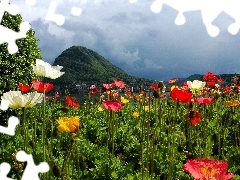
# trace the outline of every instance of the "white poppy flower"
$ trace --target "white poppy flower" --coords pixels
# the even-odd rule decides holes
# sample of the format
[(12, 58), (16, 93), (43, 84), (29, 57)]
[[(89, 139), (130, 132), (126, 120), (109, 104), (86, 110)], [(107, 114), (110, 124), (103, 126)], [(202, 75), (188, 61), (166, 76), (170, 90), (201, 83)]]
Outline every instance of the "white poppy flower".
[(60, 72), (60, 70), (64, 67), (57, 65), (58, 66), (53, 66), (48, 63), (43, 61), (44, 60), (36, 59), (36, 65), (32, 65), (34, 71), (37, 75), (38, 76), (46, 77), (51, 79), (55, 79), (59, 77), (64, 74), (64, 72)]
[(189, 88), (193, 91), (202, 90), (203, 88), (206, 84), (207, 83), (202, 81), (196, 80), (192, 81), (194, 82), (188, 81), (187, 80), (187, 84)]
[(36, 92), (31, 92), (27, 94), (22, 94), (21, 91), (10, 91), (5, 93), (4, 93), (1, 98), (3, 100), (7, 101), (9, 105), (9, 107), (15, 109), (23, 107), (27, 108), (28, 107), (32, 107), (38, 103), (42, 103), (40, 102), (42, 101), (44, 96), (43, 93), (39, 93), (35, 91)]

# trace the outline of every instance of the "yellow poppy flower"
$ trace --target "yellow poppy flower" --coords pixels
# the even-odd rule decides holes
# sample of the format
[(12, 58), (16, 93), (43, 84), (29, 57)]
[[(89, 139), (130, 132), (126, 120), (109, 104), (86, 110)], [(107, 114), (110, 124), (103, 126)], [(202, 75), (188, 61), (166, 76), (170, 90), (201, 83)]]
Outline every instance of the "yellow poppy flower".
[(138, 117), (140, 116), (139, 112), (133, 112), (133, 117), (137, 118)]
[(79, 119), (81, 117), (77, 116), (73, 116), (75, 117), (60, 117), (58, 121), (59, 125), (58, 127), (58, 131), (63, 132), (63, 131), (66, 132), (72, 133), (77, 132), (80, 126)]
[(128, 103), (129, 101), (130, 100), (126, 99), (122, 96), (121, 97), (121, 102), (124, 104)]
[(99, 111), (101, 112), (105, 110), (100, 106), (98, 108), (98, 112)]
[(151, 107), (149, 106), (144, 106), (144, 110), (149, 112), (150, 110), (151, 112)]

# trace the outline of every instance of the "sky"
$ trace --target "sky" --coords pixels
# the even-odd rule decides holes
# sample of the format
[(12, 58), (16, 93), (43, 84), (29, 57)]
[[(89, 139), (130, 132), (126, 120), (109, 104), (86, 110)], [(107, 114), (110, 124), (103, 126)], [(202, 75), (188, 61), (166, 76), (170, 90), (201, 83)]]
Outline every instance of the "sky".
[[(156, 80), (166, 80), (174, 78), (182, 78), (187, 77), (193, 74), (205, 74), (210, 71), (216, 74), (235, 73), (240, 73), (240, 50), (239, 46), (240, 38), (240, 33), (233, 35), (228, 32), (228, 26), (237, 20), (223, 11), (211, 22), (220, 29), (220, 33), (215, 37), (210, 36), (204, 23), (201, 9), (187, 11), (183, 13), (186, 19), (185, 25), (176, 25), (175, 22), (178, 12), (173, 6), (166, 3), (162, 5), (162, 9), (160, 13), (156, 13), (151, 7), (155, 0), (60, 0), (54, 1), (48, 0), (36, 0), (35, 5), (33, 0), (10, 0), (10, 3), (18, 5), (23, 20), (29, 22), (32, 28), (35, 32), (35, 36), (39, 39), (38, 44), (41, 50), (41, 54), (44, 60), (52, 64), (57, 57), (66, 49), (72, 46), (84, 46), (95, 51), (126, 72), (131, 75)], [(65, 20), (63, 24), (59, 25), (55, 22), (46, 18), (54, 2), (56, 6), (51, 12), (57, 14), (61, 14)], [(73, 15), (71, 12), (72, 7), (78, 8), (77, 11), (78, 15)]]

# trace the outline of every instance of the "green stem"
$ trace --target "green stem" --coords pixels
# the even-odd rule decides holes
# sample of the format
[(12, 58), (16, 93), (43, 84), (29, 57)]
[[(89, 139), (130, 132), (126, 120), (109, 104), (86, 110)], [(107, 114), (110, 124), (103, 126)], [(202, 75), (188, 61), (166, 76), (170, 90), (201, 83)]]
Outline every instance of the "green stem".
[[(46, 146), (45, 137), (46, 139), (45, 132), (46, 128), (45, 127), (45, 123), (46, 121), (45, 116), (46, 106), (45, 108), (46, 101), (45, 97), (46, 99), (45, 88), (44, 90), (43, 105), (43, 109), (42, 124), (42, 138), (43, 154), (43, 161), (46, 162)], [(47, 178), (47, 173), (44, 173), (43, 175), (43, 179), (46, 180)], [(43, 85), (44, 87), (44, 84)]]
[(24, 137), (24, 151), (27, 152), (27, 147), (28, 141), (27, 143), (28, 139), (28, 131), (27, 133), (28, 127), (27, 129), (28, 125), (26, 117), (26, 109), (27, 108), (23, 107), (23, 123)]
[(111, 144), (112, 148), (111, 146), (112, 150), (111, 148), (112, 155), (114, 155), (114, 136), (115, 124), (113, 116), (113, 112), (111, 111), (110, 112), (111, 127)]
[[(141, 170), (142, 180), (144, 179), (144, 129), (145, 125), (144, 127), (145, 121), (144, 122), (145, 118), (144, 116), (141, 120)], [(144, 115), (145, 117), (145, 112)]]

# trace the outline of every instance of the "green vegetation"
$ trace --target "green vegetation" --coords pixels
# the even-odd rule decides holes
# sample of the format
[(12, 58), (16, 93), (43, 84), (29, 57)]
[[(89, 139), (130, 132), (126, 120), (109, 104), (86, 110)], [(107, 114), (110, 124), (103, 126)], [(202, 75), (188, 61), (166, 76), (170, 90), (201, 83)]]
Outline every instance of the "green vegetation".
[[(18, 47), (18, 52), (14, 54), (9, 54), (7, 47), (9, 47), (7, 43), (0, 45), (0, 75), (1, 73), (0, 82), (0, 95), (10, 90), (17, 90), (18, 83), (25, 83), (27, 84), (31, 82), (33, 78), (36, 78), (36, 76), (32, 69), (31, 64), (35, 63), (35, 59), (41, 59), (40, 50), (37, 45), (37, 41), (34, 36), (34, 32), (32, 29), (27, 32), (27, 36), (28, 37), (16, 40), (16, 43)], [(23, 21), (20, 15), (13, 16), (6, 12), (5, 11), (1, 24), (2, 25), (17, 32), (19, 31), (19, 24)]]
[[(12, 167), (9, 177), (21, 179), (24, 169), (24, 164), (17, 161), (15, 155), (19, 150), (23, 150), (33, 155), (36, 165), (43, 161), (44, 155), (51, 169), (47, 173), (41, 174), (41, 179), (48, 180), (91, 180), (111, 180), (115, 179), (126, 180), (148, 180), (153, 179), (178, 180), (189, 180), (193, 179), (191, 175), (184, 172), (182, 168), (188, 159), (211, 158), (222, 161), (228, 160), (228, 171), (235, 174), (234, 180), (240, 179), (240, 173), (239, 160), (240, 152), (239, 148), (240, 142), (239, 125), (240, 113), (239, 109), (240, 105), (239, 96), (231, 89), (216, 96), (217, 91), (212, 90), (200, 91), (192, 96), (197, 97), (201, 96), (209, 97), (212, 102), (201, 104), (191, 101), (191, 96), (188, 102), (182, 103), (173, 98), (157, 98), (153, 95), (148, 97), (147, 93), (140, 94), (128, 93), (124, 87), (124, 100), (116, 93), (116, 89), (112, 88), (114, 94), (100, 93), (102, 99), (89, 95), (84, 104), (77, 108), (66, 105), (66, 102), (55, 98), (47, 99), (45, 103), (29, 108), (21, 108), (17, 115), (21, 123), (16, 130), (16, 135), (13, 137), (0, 133), (1, 153), (0, 162), (9, 162)], [(113, 103), (125, 102), (120, 106), (110, 105), (111, 110), (107, 110), (102, 101), (110, 98)], [(59, 119), (73, 120), (68, 124), (57, 123)], [(176, 95), (185, 100), (185, 92)], [(219, 169), (207, 172), (214, 176)], [(204, 174), (203, 170), (196, 167), (195, 171)], [(191, 114), (189, 112), (197, 112), (202, 115)], [(43, 142), (42, 137), (46, 137)], [(223, 171), (221, 175), (225, 175)]]
[(97, 53), (85, 47), (79, 46), (72, 46), (61, 53), (54, 61), (53, 65), (58, 65), (63, 66), (62, 71), (66, 73), (60, 78), (50, 81), (57, 85), (67, 85), (76, 83), (83, 82), (89, 85), (94, 84), (98, 85), (102, 82), (109, 83), (115, 79), (119, 79), (123, 80), (127, 83), (131, 83), (134, 82), (138, 83), (148, 81), (147, 79), (134, 77), (129, 75), (122, 70), (118, 67), (114, 66), (113, 64)]

